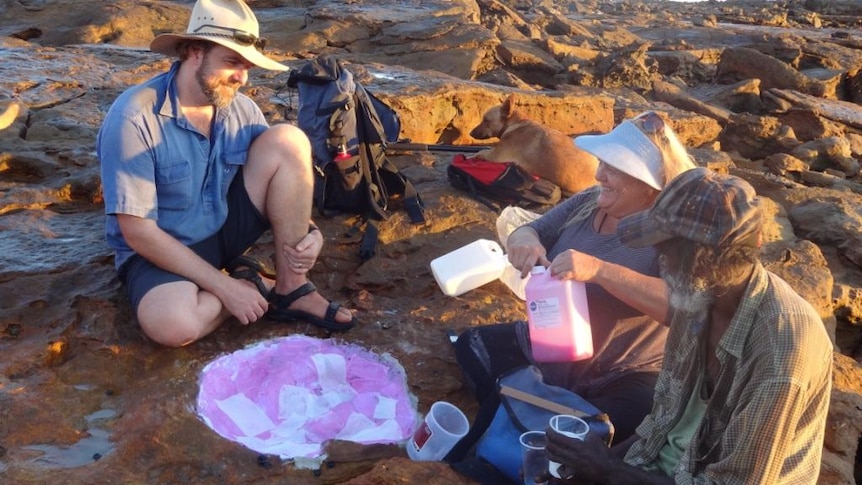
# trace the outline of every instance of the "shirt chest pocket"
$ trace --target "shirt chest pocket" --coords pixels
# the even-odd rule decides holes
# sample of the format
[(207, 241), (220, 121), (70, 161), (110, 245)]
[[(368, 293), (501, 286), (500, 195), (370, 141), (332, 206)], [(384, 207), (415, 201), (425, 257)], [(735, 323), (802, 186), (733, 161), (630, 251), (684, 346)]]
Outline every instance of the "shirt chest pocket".
[(192, 192), (192, 179), (191, 166), (188, 161), (179, 161), (164, 165), (160, 165), (156, 167), (156, 185), (158, 200), (158, 205), (160, 209), (171, 209), (178, 210), (190, 208), (193, 199)]
[(243, 150), (226, 153), (222, 156), (223, 166), (222, 164), (223, 178), (222, 176), (223, 193), (226, 193), (228, 187), (241, 166), (245, 165), (248, 154), (248, 150)]

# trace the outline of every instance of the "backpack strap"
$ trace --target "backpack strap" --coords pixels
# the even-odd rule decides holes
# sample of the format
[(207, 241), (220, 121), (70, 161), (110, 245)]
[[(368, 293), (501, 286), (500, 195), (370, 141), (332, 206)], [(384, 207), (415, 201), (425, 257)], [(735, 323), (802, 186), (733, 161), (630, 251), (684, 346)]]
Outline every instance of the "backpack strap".
[(379, 175), (389, 187), (398, 187), (397, 193), (401, 194), (403, 199), (403, 208), (410, 218), (413, 224), (422, 224), (426, 222), (424, 205), (418, 192), (413, 184), (399, 172), (396, 166), (385, 156), (385, 152), (381, 152), (382, 159), (380, 165)]
[(373, 147), (364, 141), (360, 141), (359, 146), (360, 166), (365, 180), (368, 185), (369, 208), (367, 217), (385, 221), (388, 217), (386, 213), (388, 206), (388, 193), (385, 184), (381, 183), (379, 172), (377, 168), (376, 161), (373, 151)]
[(371, 194), (371, 201), (372, 210), (379, 220), (386, 220), (385, 212), (390, 194), (385, 191), (387, 187), (395, 193), (402, 195), (404, 208), (413, 224), (421, 224), (425, 222), (424, 207), (418, 192), (413, 185), (386, 156), (386, 140), (381, 138), (383, 127), (364, 88), (358, 85), (355, 92), (357, 115), (357, 129), (360, 133), (360, 157), (365, 157), (362, 164), (367, 180), (373, 182), (381, 193)]
[(360, 259), (363, 263), (368, 260), (376, 254), (376, 250), (379, 240), (379, 232), (378, 221), (371, 219), (366, 220), (365, 230), (360, 244), (359, 253)]

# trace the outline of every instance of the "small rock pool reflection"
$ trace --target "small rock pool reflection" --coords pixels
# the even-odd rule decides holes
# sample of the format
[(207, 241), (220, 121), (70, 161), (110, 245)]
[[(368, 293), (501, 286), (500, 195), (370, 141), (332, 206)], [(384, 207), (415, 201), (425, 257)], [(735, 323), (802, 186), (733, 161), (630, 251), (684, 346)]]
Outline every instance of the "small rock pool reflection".
[[(115, 451), (114, 444), (109, 440), (110, 433), (106, 430), (95, 427), (90, 427), (81, 433), (85, 436), (73, 445), (64, 447), (49, 445), (33, 445), (24, 447), (25, 450), (42, 451), (41, 455), (32, 459), (28, 462), (34, 467), (49, 469), (55, 469), (74, 468), (91, 463), (111, 454)], [(94, 424), (115, 418), (118, 413), (113, 409), (102, 409), (85, 417), (87, 423)]]

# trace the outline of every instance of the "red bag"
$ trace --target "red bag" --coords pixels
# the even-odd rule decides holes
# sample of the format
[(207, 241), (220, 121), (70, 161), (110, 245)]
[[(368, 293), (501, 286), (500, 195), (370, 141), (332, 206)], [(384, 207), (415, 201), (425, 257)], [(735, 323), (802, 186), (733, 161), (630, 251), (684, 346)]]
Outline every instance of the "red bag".
[(515, 205), (524, 207), (554, 204), (558, 202), (561, 196), (560, 188), (552, 182), (530, 174), (513, 162), (494, 162), (478, 158), (468, 158), (462, 154), (456, 154), (447, 170), (447, 175), (450, 182), (455, 188), (468, 192), (472, 196), (495, 210), (499, 210), (501, 205)]

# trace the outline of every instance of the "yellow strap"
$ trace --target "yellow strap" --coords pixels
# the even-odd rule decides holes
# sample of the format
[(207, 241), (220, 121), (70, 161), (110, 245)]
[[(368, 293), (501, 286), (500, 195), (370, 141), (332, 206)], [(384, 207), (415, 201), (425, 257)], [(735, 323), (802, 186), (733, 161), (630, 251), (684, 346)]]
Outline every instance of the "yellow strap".
[(528, 403), (546, 410), (560, 414), (572, 415), (578, 417), (588, 417), (589, 415), (583, 412), (528, 393), (505, 385), (500, 388), (500, 394)]

